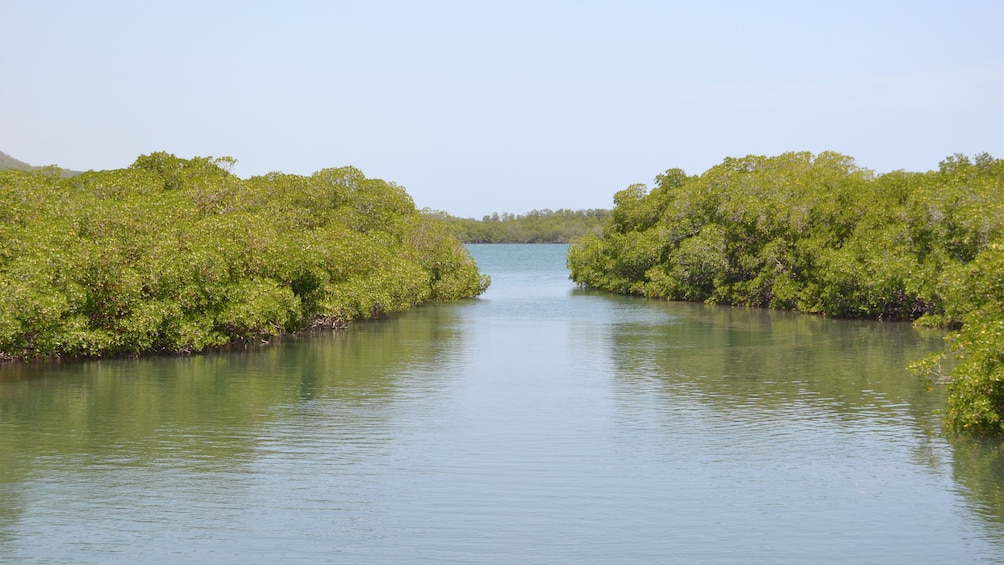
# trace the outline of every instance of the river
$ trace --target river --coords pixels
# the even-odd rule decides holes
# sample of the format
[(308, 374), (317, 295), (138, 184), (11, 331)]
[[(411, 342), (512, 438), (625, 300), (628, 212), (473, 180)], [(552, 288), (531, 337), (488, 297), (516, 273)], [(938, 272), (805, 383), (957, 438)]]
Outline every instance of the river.
[(935, 413), (945, 405), (945, 390), (905, 371), (909, 362), (944, 347), (943, 333), (905, 324), (834, 320), (789, 313), (654, 301), (582, 291), (567, 280), (563, 245), (471, 245), (471, 253), (494, 283), (480, 299), (426, 306), (376, 322), (354, 324), (346, 332), (288, 336), (244, 352), (190, 356), (0, 366), (0, 561), (40, 563), (839, 563), (1004, 562), (1004, 451), (999, 443), (946, 436)]

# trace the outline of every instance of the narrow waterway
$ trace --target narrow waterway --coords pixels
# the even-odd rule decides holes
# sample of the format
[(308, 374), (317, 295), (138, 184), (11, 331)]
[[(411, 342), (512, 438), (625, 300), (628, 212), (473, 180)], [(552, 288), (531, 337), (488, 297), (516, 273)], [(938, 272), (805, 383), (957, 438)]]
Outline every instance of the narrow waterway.
[(481, 299), (425, 307), (378, 322), (355, 324), (346, 332), (287, 337), (252, 351), (202, 356), (1, 367), (0, 372), (0, 561), (14, 563), (289, 563), (781, 563), (1004, 562), (1004, 452), (999, 444), (947, 437), (935, 412), (944, 405), (945, 391), (904, 370), (910, 361), (944, 347), (942, 333), (900, 324), (832, 320), (793, 314), (652, 301), (579, 291), (568, 281), (562, 245), (469, 246), (494, 285)]

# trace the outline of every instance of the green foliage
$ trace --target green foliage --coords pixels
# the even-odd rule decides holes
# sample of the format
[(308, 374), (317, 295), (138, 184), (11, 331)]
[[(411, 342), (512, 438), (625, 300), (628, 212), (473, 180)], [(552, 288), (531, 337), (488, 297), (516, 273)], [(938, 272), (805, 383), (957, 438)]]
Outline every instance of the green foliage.
[(948, 423), (956, 430), (976, 432), (980, 434), (1004, 436), (1004, 241), (991, 244), (977, 254), (973, 261), (958, 267), (946, 275), (946, 283), (952, 290), (946, 297), (946, 315), (961, 324), (961, 329), (952, 336), (958, 364), (953, 371), (949, 387)]
[(488, 284), (444, 220), (418, 211), (405, 191), (392, 183), (367, 178), (354, 168), (328, 169), (307, 177), (275, 173), (242, 181), (228, 172), (234, 160), (205, 158), (182, 159), (164, 152), (141, 156), (129, 169), (86, 173), (70, 179), (41, 172), (1, 171), (0, 183), (0, 359), (64, 356), (99, 356), (153, 352), (194, 352), (311, 326), (318, 319), (343, 322), (403, 310), (422, 302), (477, 296)]
[(573, 242), (568, 259), (572, 279), (585, 286), (659, 298), (797, 310), (837, 317), (916, 320), (920, 323), (961, 327), (954, 341), (960, 361), (953, 373), (948, 420), (953, 428), (1004, 435), (1004, 233), (1004, 161), (982, 154), (972, 159), (958, 154), (943, 161), (938, 170), (925, 173), (892, 172), (880, 176), (856, 166), (850, 157), (828, 153), (788, 153), (773, 157), (728, 158), (701, 175), (689, 177), (676, 168), (658, 176), (654, 190), (636, 184), (614, 195), (615, 206), (601, 236), (588, 235)]
[(572, 239), (591, 233), (600, 234), (603, 223), (611, 212), (604, 210), (575, 210), (561, 209), (554, 211), (545, 209), (531, 211), (520, 215), (495, 213), (485, 217), (481, 220), (456, 218), (444, 215), (455, 227), (461, 240), (467, 243), (567, 243)]

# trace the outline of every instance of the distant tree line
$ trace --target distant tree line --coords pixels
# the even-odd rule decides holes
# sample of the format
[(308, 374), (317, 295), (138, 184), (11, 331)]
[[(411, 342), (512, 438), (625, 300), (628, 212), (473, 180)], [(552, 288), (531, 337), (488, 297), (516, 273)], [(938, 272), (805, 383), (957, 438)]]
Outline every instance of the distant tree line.
[(448, 224), (436, 216), (417, 211), (409, 194), (393, 183), (367, 178), (355, 168), (324, 169), (308, 177), (275, 173), (243, 180), (229, 173), (232, 158), (179, 158), (163, 152), (140, 156), (130, 168), (61, 177), (56, 170), (0, 171), (0, 360), (63, 356), (99, 356), (161, 352), (194, 352), (316, 326), (333, 327), (426, 302), (477, 296), (489, 285)]
[(455, 226), (461, 239), (466, 243), (567, 243), (572, 239), (592, 233), (599, 234), (605, 221), (610, 214), (609, 210), (598, 209), (578, 210), (561, 209), (554, 211), (545, 209), (527, 212), (523, 214), (499, 213), (484, 216), (481, 220), (449, 217), (449, 221)]
[[(675, 168), (656, 177), (654, 189), (636, 184), (615, 194), (615, 206), (601, 234), (587, 234), (572, 243), (568, 259), (572, 279), (584, 286), (655, 298), (786, 309), (837, 317), (916, 320), (921, 324), (950, 327), (958, 362), (951, 374), (947, 422), (955, 429), (1004, 436), (1004, 161), (986, 155), (948, 157), (935, 172), (915, 173), (901, 171), (879, 174), (857, 167), (853, 159), (835, 152), (729, 158), (700, 175), (691, 176)], [(916, 365), (938, 371), (939, 357)]]

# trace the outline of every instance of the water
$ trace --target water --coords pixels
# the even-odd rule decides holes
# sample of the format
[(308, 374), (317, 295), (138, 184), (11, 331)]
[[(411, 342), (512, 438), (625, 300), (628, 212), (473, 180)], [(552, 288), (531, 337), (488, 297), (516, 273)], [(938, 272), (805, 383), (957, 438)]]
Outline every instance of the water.
[(376, 323), (357, 324), (345, 333), (291, 337), (256, 350), (222, 355), (4, 367), (0, 377), (0, 561), (42, 563), (231, 562), (434, 563), (777, 563), (1004, 562), (1004, 452), (999, 444), (945, 436), (934, 411), (944, 406), (946, 393), (903, 370), (911, 360), (943, 347), (942, 334), (899, 324), (839, 321), (782, 313), (651, 301), (579, 291), (566, 278), (563, 246), (470, 246), (493, 285), (482, 299), (426, 307)]

